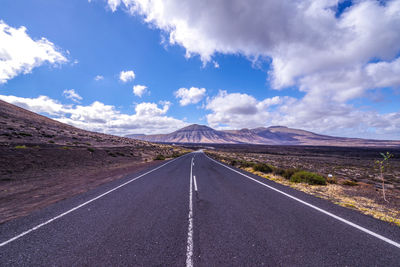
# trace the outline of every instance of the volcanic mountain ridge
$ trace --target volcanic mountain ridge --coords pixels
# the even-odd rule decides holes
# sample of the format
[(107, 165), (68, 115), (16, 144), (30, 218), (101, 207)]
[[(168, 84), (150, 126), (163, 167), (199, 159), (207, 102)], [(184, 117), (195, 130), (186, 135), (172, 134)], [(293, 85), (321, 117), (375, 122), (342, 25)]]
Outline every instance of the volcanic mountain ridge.
[(254, 144), (277, 145), (300, 145), (323, 146), (339, 146), (372, 147), (383, 147), (388, 146), (393, 147), (400, 146), (400, 141), (363, 139), (359, 138), (353, 138), (337, 137), (322, 135), (299, 129), (295, 129), (282, 126), (261, 127), (252, 129), (230, 130), (216, 130), (210, 127), (203, 125), (193, 124), (168, 134), (144, 135), (128, 135), (126, 137), (153, 142), (166, 143), (185, 143), (208, 144)]

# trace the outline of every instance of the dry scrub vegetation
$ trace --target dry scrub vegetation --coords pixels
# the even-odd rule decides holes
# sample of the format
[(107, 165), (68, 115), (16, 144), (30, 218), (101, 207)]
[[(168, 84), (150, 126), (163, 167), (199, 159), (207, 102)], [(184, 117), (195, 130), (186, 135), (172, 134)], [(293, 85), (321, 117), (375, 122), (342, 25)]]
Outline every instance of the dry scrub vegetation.
[[(276, 154), (260, 153), (246, 153), (240, 152), (207, 150), (206, 153), (213, 158), (230, 165), (244, 170), (273, 181), (330, 201), (341, 206), (357, 210), (365, 214), (384, 221), (400, 226), (400, 191), (396, 184), (386, 189), (386, 197), (390, 202), (384, 201), (381, 189), (374, 179), (371, 179), (368, 184), (368, 178), (359, 181), (350, 175), (346, 177), (334, 175), (329, 175), (326, 173), (327, 169), (317, 168), (322, 165), (326, 168), (326, 163), (321, 165), (321, 159), (314, 160), (314, 164), (310, 164), (311, 160), (306, 156), (304, 165), (301, 164), (302, 160), (302, 156), (290, 156), (290, 161), (285, 161), (285, 157), (281, 156), (279, 161)], [(392, 165), (392, 183), (393, 185), (393, 171), (398, 174), (399, 169), (394, 170)], [(294, 157), (297, 157), (295, 165), (290, 164), (294, 159)], [(333, 165), (329, 167), (334, 171), (337, 166)], [(378, 176), (377, 172), (373, 174)]]

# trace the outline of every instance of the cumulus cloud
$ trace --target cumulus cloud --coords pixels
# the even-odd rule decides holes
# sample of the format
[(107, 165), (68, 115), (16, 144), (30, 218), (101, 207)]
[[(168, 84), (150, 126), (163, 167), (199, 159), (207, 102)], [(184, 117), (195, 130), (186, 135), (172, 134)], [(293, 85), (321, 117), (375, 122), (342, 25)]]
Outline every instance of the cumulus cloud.
[(119, 77), (120, 80), (125, 83), (131, 81), (135, 79), (135, 75), (134, 71), (130, 70), (126, 71), (121, 71)]
[(64, 90), (63, 92), (63, 96), (68, 99), (70, 99), (75, 102), (78, 102), (83, 99), (82, 98), (78, 93), (76, 93), (74, 89), (69, 89), (71, 90)]
[(195, 104), (202, 100), (204, 97), (206, 93), (206, 89), (204, 88), (200, 88), (192, 87), (189, 89), (185, 88), (181, 88), (177, 90), (174, 94), (175, 94), (176, 98), (180, 99), (179, 102), (181, 106), (185, 106), (191, 104)]
[(212, 111), (212, 113), (206, 116), (209, 125), (218, 128), (225, 127), (236, 128), (247, 128), (258, 127), (263, 125), (267, 125), (272, 117), (268, 109), (270, 107), (282, 103), (283, 99), (277, 96), (272, 98), (267, 98), (261, 101), (259, 101), (251, 95), (239, 93), (234, 93), (228, 94), (227, 91), (220, 91), (218, 95), (208, 100), (208, 102), (205, 108)]
[(135, 133), (141, 133), (150, 134), (171, 132), (188, 125), (185, 122), (166, 115), (171, 103), (167, 101), (160, 104), (144, 102), (136, 105), (133, 114), (121, 113), (115, 106), (106, 104), (96, 101), (89, 105), (67, 105), (46, 96), (40, 96), (36, 98), (27, 98), (12, 96), (0, 95), (1, 100), (11, 103), (34, 112), (49, 116), (61, 122), (69, 124), (87, 130), (118, 135), (123, 135)]
[(133, 14), (142, 15), (147, 23), (155, 26), (169, 34), (169, 43), (183, 46), (187, 52), (187, 56), (199, 55), (204, 62), (210, 62), (215, 53), (232, 54), (240, 53), (250, 58), (268, 57), (272, 59), (273, 69), (271, 73), (275, 87), (279, 88), (293, 85), (297, 78), (321, 70), (352, 66), (356, 63), (366, 63), (372, 58), (387, 60), (392, 59), (398, 54), (400, 46), (399, 26), (400, 20), (398, 13), (400, 9), (400, 1), (389, 1), (384, 4), (380, 1), (370, 0), (357, 1), (343, 12), (340, 17), (336, 17), (337, 0), (273, 1), (259, 1), (255, 0), (245, 1), (238, 0), (212, 1), (187, 1), (183, 3), (177, 0), (164, 1), (136, 0), (125, 0), (121, 2), (109, 1), (109, 5), (115, 8), (122, 5)]
[[(312, 121), (315, 128), (320, 131), (332, 130), (332, 125), (339, 126), (339, 130), (354, 124), (353, 133), (371, 130), (379, 132), (379, 125), (391, 125), (389, 128), (382, 126), (386, 130), (395, 126), (400, 132), (400, 127), (386, 121), (387, 115), (368, 110), (360, 110), (351, 105), (352, 100), (364, 98), (383, 87), (395, 88), (399, 86), (400, 20), (400, 1), (359, 0), (353, 1), (351, 6), (337, 14), (338, 6), (341, 1), (335, 0), (269, 1), (247, 0), (198, 1), (192, 0), (183, 2), (176, 0), (162, 1), (140, 0), (125, 0), (113, 6), (123, 8), (132, 14), (141, 16), (146, 23), (161, 30), (167, 42), (172, 45), (181, 45), (186, 51), (186, 57), (199, 56), (203, 63), (213, 63), (213, 57), (217, 54), (243, 55), (254, 63), (266, 60), (271, 63), (266, 78), (273, 89), (296, 88), (305, 93), (304, 97), (295, 101), (295, 107), (288, 111), (282, 105), (282, 122), (293, 125), (295, 121), (302, 121), (311, 127)], [(374, 126), (374, 119), (388, 122)], [(357, 118), (361, 118), (360, 123), (355, 123)]]
[(133, 87), (133, 91), (134, 95), (141, 97), (142, 97), (142, 96), (147, 90), (147, 86), (141, 85), (134, 85)]
[(95, 76), (94, 80), (97, 81), (103, 80), (104, 78), (104, 76), (100, 75), (96, 75), (98, 76)]
[(0, 84), (4, 83), (22, 73), (26, 74), (31, 72), (33, 68), (40, 66), (46, 63), (46, 62), (53, 65), (67, 62), (66, 58), (52, 42), (43, 37), (37, 40), (32, 39), (27, 33), (27, 29), (23, 26), (19, 28), (14, 28), (6, 24), (4, 21), (0, 20)]

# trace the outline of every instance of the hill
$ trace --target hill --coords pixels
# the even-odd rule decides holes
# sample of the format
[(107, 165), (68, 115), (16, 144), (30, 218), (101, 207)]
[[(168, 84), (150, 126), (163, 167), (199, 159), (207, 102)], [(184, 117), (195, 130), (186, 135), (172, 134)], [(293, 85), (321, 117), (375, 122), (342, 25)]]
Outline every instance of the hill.
[(40, 208), (57, 201), (88, 190), (108, 181), (120, 178), (128, 174), (158, 163), (153, 159), (159, 154), (169, 157), (183, 152), (180, 148), (122, 137), (87, 131), (70, 126), (0, 100), (0, 189), (0, 223), (13, 218), (27, 214), (31, 211)]
[(128, 135), (127, 137), (154, 142), (165, 143), (190, 143), (213, 144), (254, 144), (277, 145), (300, 145), (323, 146), (342, 146), (371, 147), (400, 146), (400, 141), (380, 140), (373, 140), (357, 138), (352, 138), (336, 137), (318, 134), (303, 130), (290, 128), (283, 126), (272, 126), (267, 128), (263, 127), (252, 129), (230, 130), (219, 131), (203, 125), (194, 124), (168, 134), (148, 135)]

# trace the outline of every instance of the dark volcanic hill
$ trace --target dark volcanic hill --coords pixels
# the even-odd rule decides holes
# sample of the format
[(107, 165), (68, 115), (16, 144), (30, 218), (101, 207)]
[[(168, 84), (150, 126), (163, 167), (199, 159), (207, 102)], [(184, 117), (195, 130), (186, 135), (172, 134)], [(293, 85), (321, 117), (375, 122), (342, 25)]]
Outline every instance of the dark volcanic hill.
[(215, 144), (255, 144), (278, 145), (302, 145), (325, 146), (377, 146), (400, 146), (400, 141), (374, 140), (355, 138), (331, 137), (333, 136), (322, 135), (303, 130), (290, 128), (282, 126), (272, 126), (267, 128), (263, 127), (252, 129), (231, 130), (219, 131), (203, 125), (194, 124), (168, 134), (148, 135), (128, 135), (127, 137), (154, 142), (169, 143), (192, 143)]

